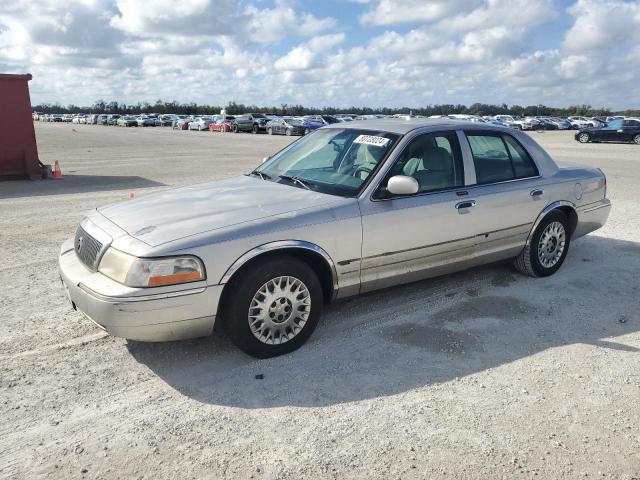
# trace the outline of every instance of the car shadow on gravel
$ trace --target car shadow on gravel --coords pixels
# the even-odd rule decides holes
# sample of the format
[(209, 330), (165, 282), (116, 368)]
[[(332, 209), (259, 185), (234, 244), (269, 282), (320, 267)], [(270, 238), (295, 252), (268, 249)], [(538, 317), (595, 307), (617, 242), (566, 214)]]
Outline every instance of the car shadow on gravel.
[(113, 176), (65, 174), (63, 178), (38, 181), (21, 180), (0, 182), (0, 199), (69, 194), (144, 188), (168, 186), (166, 184), (147, 179), (139, 176)]
[(418, 388), (450, 381), (523, 359), (549, 349), (582, 344), (638, 356), (640, 349), (617, 338), (637, 331), (640, 327), (637, 299), (640, 295), (640, 243), (589, 236), (573, 244), (565, 264), (556, 275), (543, 279), (534, 279), (517, 274), (509, 264), (495, 264), (460, 273), (376, 292), (328, 306), (318, 328), (307, 344), (293, 354), (266, 360), (255, 360), (238, 351), (222, 333), (200, 340), (155, 344), (128, 342), (128, 350), (137, 361), (146, 365), (168, 384), (183, 394), (204, 403), (247, 408), (290, 406), (322, 406), (399, 394)]

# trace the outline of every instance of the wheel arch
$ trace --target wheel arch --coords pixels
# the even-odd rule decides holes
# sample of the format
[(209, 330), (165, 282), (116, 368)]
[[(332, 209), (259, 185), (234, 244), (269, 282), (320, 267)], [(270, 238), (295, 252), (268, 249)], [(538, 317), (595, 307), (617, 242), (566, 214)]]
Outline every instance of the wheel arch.
[(250, 250), (234, 261), (221, 278), (219, 283), (225, 285), (222, 292), (221, 303), (223, 303), (233, 281), (244, 271), (251, 266), (272, 256), (285, 254), (295, 257), (310, 266), (318, 276), (323, 289), (323, 295), (326, 302), (333, 300), (338, 290), (338, 279), (335, 265), (329, 254), (319, 246), (310, 242), (298, 240), (284, 240), (261, 245)]
[(534, 234), (538, 226), (547, 215), (554, 211), (560, 211), (567, 217), (569, 224), (569, 238), (571, 237), (576, 229), (578, 221), (578, 217), (575, 204), (571, 202), (562, 200), (554, 202), (546, 206), (538, 216), (533, 225), (527, 238), (526, 245), (529, 245)]

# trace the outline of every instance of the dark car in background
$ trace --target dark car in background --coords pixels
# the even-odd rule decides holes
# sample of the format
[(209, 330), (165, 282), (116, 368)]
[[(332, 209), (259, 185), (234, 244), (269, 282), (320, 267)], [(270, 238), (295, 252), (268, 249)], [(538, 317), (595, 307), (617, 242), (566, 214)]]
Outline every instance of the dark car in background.
[(266, 125), (269, 120), (266, 115), (254, 113), (244, 114), (245, 115), (236, 116), (232, 126), (232, 130), (234, 133), (243, 132), (251, 132), (255, 134), (262, 132), (266, 132)]
[(291, 117), (283, 117), (279, 118), (274, 118), (267, 123), (267, 133), (271, 135), (274, 134), (280, 134), (289, 136), (294, 135), (304, 135), (305, 131), (305, 127), (302, 120)]
[(575, 139), (580, 143), (597, 142), (631, 142), (640, 145), (640, 119), (634, 118), (627, 118), (625, 119), (616, 119), (609, 122), (605, 126), (598, 128), (585, 128), (578, 131), (575, 135)]

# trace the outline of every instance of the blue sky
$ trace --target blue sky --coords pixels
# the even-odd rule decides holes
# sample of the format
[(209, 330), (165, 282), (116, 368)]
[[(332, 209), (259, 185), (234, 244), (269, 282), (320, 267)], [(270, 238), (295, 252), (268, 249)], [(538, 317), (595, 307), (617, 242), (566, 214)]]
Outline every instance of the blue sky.
[(34, 103), (53, 102), (87, 105), (98, 99), (126, 102), (172, 100), (223, 105), (231, 101), (248, 104), (273, 105), (300, 103), (306, 105), (418, 107), (425, 104), (482, 102), (530, 105), (541, 103), (558, 106), (582, 104), (619, 109), (640, 107), (640, 0), (204, 0), (143, 2), (138, 0), (41, 0), (37, 2), (17, 0), (0, 4), (0, 72), (32, 72), (31, 92)]

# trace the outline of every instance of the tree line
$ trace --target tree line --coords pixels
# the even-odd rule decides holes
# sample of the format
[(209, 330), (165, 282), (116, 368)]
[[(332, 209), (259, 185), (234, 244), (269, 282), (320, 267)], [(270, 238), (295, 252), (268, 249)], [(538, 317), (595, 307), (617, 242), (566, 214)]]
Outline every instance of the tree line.
[(253, 112), (277, 115), (290, 115), (295, 116), (315, 114), (350, 114), (363, 115), (380, 114), (389, 115), (398, 113), (428, 116), (449, 114), (492, 115), (502, 114), (522, 116), (558, 116), (562, 117), (578, 115), (583, 116), (606, 116), (615, 114), (630, 116), (640, 116), (640, 109), (630, 109), (622, 111), (613, 111), (607, 108), (595, 108), (589, 105), (575, 105), (564, 108), (552, 107), (541, 105), (531, 105), (527, 106), (502, 104), (500, 105), (477, 103), (468, 106), (460, 104), (451, 104), (429, 105), (421, 107), (382, 108), (360, 107), (353, 106), (348, 108), (324, 107), (320, 108), (283, 104), (279, 106), (268, 106), (248, 105), (232, 102), (225, 106), (201, 105), (194, 103), (179, 103), (175, 101), (169, 102), (159, 100), (152, 104), (147, 102), (139, 102), (135, 104), (128, 104), (111, 101), (98, 100), (90, 106), (67, 105), (63, 106), (57, 103), (36, 105), (32, 107), (33, 111), (45, 113), (105, 113), (112, 114), (167, 113), (192, 115), (219, 114), (223, 107), (229, 115)]

